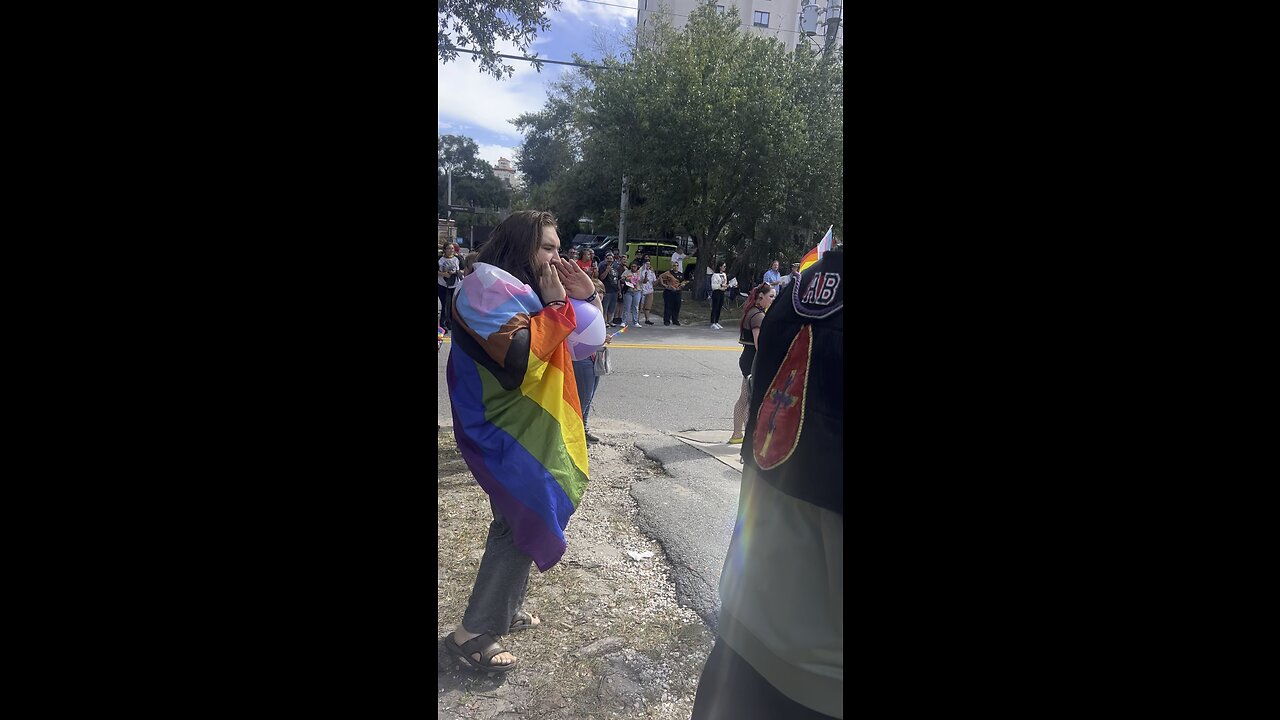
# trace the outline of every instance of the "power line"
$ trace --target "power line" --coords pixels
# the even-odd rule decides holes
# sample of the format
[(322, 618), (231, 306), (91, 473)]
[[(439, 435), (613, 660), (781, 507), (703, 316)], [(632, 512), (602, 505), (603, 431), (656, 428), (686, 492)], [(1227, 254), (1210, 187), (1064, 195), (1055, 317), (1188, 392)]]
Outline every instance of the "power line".
[[(574, 66), (588, 68), (611, 70), (623, 70), (623, 67), (616, 67), (593, 65), (574, 62), (519, 56), (497, 53), (493, 53), (494, 56), (508, 59), (521, 60), (533, 63), (541, 63), (541, 62)], [(478, 51), (464, 49), (450, 46), (446, 46), (446, 49), (476, 55), (484, 55), (485, 53)]]

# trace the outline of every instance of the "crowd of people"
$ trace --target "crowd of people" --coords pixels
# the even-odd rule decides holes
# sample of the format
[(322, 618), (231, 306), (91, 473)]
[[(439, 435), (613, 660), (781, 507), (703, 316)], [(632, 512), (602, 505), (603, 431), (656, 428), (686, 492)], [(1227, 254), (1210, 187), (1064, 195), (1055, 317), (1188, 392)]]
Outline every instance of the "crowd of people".
[[(684, 292), (692, 281), (681, 266), (688, 257), (676, 251), (671, 257), (671, 268), (658, 275), (654, 270), (651, 257), (643, 253), (628, 264), (624, 255), (606, 249), (598, 260), (595, 250), (587, 248), (571, 253), (572, 261), (591, 281), (600, 283), (599, 296), (607, 327), (656, 325), (651, 317), (655, 288), (663, 290), (663, 326), (688, 325), (680, 318)], [(741, 302), (743, 313), (739, 324), (740, 342), (746, 348), (754, 346), (754, 340), (744, 327), (747, 318), (763, 307), (800, 275), (800, 263), (791, 263), (789, 274), (781, 274), (781, 261), (773, 260), (758, 284), (753, 284), (749, 292), (739, 292), (739, 278), (729, 276), (727, 262), (719, 261), (707, 268), (707, 297), (710, 301), (709, 329), (722, 330), (721, 316), (726, 305), (735, 311)], [(452, 330), (452, 293), (457, 282), (468, 274), (480, 253), (474, 252), (467, 254), (455, 243), (445, 243), (439, 262), (438, 295), (440, 310), (440, 327), (446, 337)], [(736, 422), (732, 442), (739, 442), (742, 422)], [(759, 289), (766, 286), (773, 292), (767, 295)]]
[[(548, 212), (518, 211), (500, 223), (483, 249), (463, 259), (451, 242), (439, 260), (441, 328), (457, 327), (446, 370), (458, 451), (489, 498), (492, 520), (467, 607), (455, 630), (442, 640), (448, 652), (476, 671), (510, 672), (520, 661), (497, 641), (504, 634), (537, 628), (543, 621), (523, 606), (532, 565), (545, 572), (560, 560), (566, 549), (564, 531), (588, 484), (589, 409), (602, 372), (598, 361), (612, 337), (602, 326), (648, 323), (655, 282), (664, 291), (664, 324), (680, 325), (680, 294), (689, 284), (678, 261), (657, 277), (645, 255), (628, 264), (609, 250), (598, 264), (588, 249), (572, 260), (561, 257), (556, 222)], [(733, 445), (741, 443), (744, 464), (737, 519), (719, 586), (722, 610), (716, 643), (698, 681), (693, 720), (843, 718), (843, 455), (829, 451), (842, 434), (842, 290), (816, 295), (814, 289), (842, 271), (842, 253), (830, 252), (804, 277), (796, 266), (783, 278), (776, 261), (748, 294), (739, 327), (743, 385), (734, 413)], [(718, 328), (725, 293), (737, 290), (721, 262), (711, 269), (712, 328)], [(806, 292), (789, 294), (778, 312), (767, 312), (789, 282), (807, 282)], [(816, 412), (825, 422), (804, 424), (806, 411)]]
[[(671, 268), (659, 274), (655, 271), (650, 255), (642, 254), (630, 262), (620, 253), (606, 249), (599, 258), (595, 250), (587, 248), (566, 255), (593, 281), (598, 280), (603, 286), (600, 296), (608, 327), (655, 325), (652, 315), (655, 290), (661, 289), (664, 302), (663, 326), (681, 326), (690, 324), (680, 318), (684, 293), (693, 281), (693, 264), (686, 270), (683, 265), (686, 260), (696, 260), (676, 251), (671, 257)], [(741, 290), (738, 277), (729, 275), (727, 262), (719, 261), (706, 268), (707, 282), (699, 299), (710, 301), (709, 329), (724, 330), (720, 322), (725, 307), (735, 310), (741, 305), (745, 310), (751, 306), (751, 292)], [(458, 244), (445, 242), (439, 262), (438, 295), (441, 325), (447, 336), (451, 330), (451, 295), (456, 282), (466, 275), (478, 256), (477, 252), (466, 253)], [(773, 260), (759, 283), (768, 285), (777, 293), (800, 275), (799, 263), (791, 263), (789, 273), (781, 274), (781, 261)], [(757, 282), (745, 287), (754, 289)]]
[[(681, 268), (687, 256), (677, 252), (672, 255), (671, 267), (658, 276), (654, 273), (651, 256), (643, 254), (628, 264), (624, 256), (608, 249), (597, 262), (594, 249), (585, 248), (560, 259), (577, 267), (592, 284), (607, 328), (636, 327), (655, 324), (650, 318), (655, 285), (663, 290), (663, 326), (681, 326), (682, 293), (690, 283)], [(785, 287), (800, 278), (800, 263), (792, 263), (790, 274), (780, 274), (780, 260), (773, 260), (760, 281), (746, 293), (738, 293), (738, 278), (728, 278), (727, 262), (721, 261), (708, 268), (711, 308), (710, 329), (724, 329), (720, 322), (727, 295), (732, 303), (739, 294), (745, 298), (738, 326), (742, 352), (738, 360), (743, 382), (733, 412), (733, 426), (728, 444), (743, 443), (749, 398), (749, 378), (754, 359), (759, 349), (759, 334), (765, 313)], [(456, 243), (446, 243), (439, 261), (438, 286), (441, 309), (439, 326), (442, 336), (450, 333), (452, 322), (452, 295), (457, 282), (471, 271), (480, 254), (474, 252), (464, 257)], [(590, 444), (600, 441), (587, 428), (590, 406), (600, 380), (595, 370), (595, 353), (573, 361), (586, 439)]]
[[(651, 316), (655, 289), (661, 289), (664, 303), (663, 326), (689, 325), (680, 318), (684, 293), (693, 282), (696, 264), (692, 263), (686, 269), (683, 262), (696, 260), (676, 251), (671, 256), (670, 268), (660, 274), (655, 271), (651, 257), (643, 253), (629, 263), (625, 256), (610, 249), (599, 255), (595, 249), (584, 248), (570, 254), (569, 258), (591, 278), (600, 280), (603, 286), (602, 299), (609, 327), (656, 325)], [(745, 308), (751, 304), (751, 292), (741, 292), (738, 276), (730, 277), (726, 261), (717, 261), (705, 269), (707, 283), (699, 299), (710, 300), (711, 312), (708, 327), (715, 330), (725, 329), (720, 321), (725, 306), (735, 310), (741, 305)], [(768, 285), (777, 292), (800, 275), (799, 263), (792, 263), (790, 273), (780, 274), (780, 261), (774, 260), (760, 282)]]

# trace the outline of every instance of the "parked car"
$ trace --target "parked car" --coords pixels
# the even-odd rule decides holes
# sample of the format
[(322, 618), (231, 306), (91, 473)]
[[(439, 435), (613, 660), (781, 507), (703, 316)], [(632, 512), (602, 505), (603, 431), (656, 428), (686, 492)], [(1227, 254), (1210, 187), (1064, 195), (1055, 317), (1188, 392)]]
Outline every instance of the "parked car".
[(677, 245), (667, 242), (651, 240), (642, 240), (640, 241), (627, 243), (627, 255), (628, 263), (632, 262), (641, 254), (650, 255), (652, 268), (655, 273), (662, 273), (671, 268), (671, 255), (677, 250)]
[(611, 251), (616, 255), (619, 254), (618, 241), (618, 236), (607, 236), (601, 243), (593, 248), (596, 258), (603, 258), (604, 254)]
[(594, 253), (594, 258), (598, 261), (602, 260), (607, 252), (612, 251), (616, 254), (618, 250), (618, 237), (611, 235), (590, 235), (580, 234), (575, 236), (567, 248), (561, 248), (570, 253), (575, 260), (578, 252), (584, 249), (591, 249)]
[(569, 245), (572, 250), (576, 252), (582, 249), (589, 249), (596, 250), (611, 241), (616, 243), (616, 236), (581, 234), (574, 236)]

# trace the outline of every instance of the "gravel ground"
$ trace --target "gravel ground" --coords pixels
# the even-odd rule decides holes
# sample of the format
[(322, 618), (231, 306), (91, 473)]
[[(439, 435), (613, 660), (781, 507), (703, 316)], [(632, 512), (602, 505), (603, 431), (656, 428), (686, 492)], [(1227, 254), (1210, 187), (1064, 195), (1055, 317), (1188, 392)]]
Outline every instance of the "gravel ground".
[[(641, 428), (604, 422), (592, 430), (605, 441), (589, 447), (590, 479), (585, 495), (566, 531), (568, 549), (562, 561), (545, 574), (532, 570), (526, 608), (544, 621), (540, 628), (503, 637), (499, 642), (520, 659), (520, 666), (508, 673), (489, 675), (473, 671), (438, 644), (438, 718), (531, 718), (536, 720), (592, 718), (689, 718), (700, 672), (714, 640), (696, 613), (678, 605), (670, 567), (660, 544), (637, 530), (635, 501), (629, 493), (631, 484), (664, 472), (632, 445)], [(461, 619), (477, 569), (490, 516), (486, 497), (459, 456), (450, 429), (439, 433), (438, 518), (438, 638), (444, 638)], [(653, 553), (638, 562), (626, 552)]]

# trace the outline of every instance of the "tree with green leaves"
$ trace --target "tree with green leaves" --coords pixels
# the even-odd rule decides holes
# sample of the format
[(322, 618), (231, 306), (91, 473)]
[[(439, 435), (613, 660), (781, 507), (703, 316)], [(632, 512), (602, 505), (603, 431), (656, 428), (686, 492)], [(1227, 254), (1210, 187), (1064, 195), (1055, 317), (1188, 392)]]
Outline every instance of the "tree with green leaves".
[(438, 208), (440, 217), (444, 217), (447, 209), (448, 179), (447, 173), (452, 172), (453, 204), (474, 206), (479, 209), (505, 209), (511, 206), (511, 190), (494, 175), (493, 166), (478, 156), (479, 148), (474, 140), (465, 136), (443, 135), (438, 137)]
[[(616, 233), (617, 199), (620, 177), (609, 178), (606, 169), (582, 161), (582, 126), (578, 118), (578, 109), (590, 87), (589, 78), (580, 70), (565, 73), (549, 87), (547, 100), (541, 111), (523, 114), (512, 121), (524, 134), (524, 140), (516, 151), (516, 166), (522, 173), (527, 186), (522, 202), (531, 203), (526, 207), (549, 210), (558, 217), (561, 240), (568, 241), (574, 234), (587, 231), (578, 226), (577, 219), (587, 214), (595, 220), (594, 231), (598, 234)], [(614, 207), (612, 215), (601, 210), (610, 206)], [(575, 61), (585, 62), (585, 58), (573, 54)]]
[(492, 170), (492, 166), (478, 157), (479, 147), (474, 139), (464, 136), (447, 134), (438, 136), (438, 167), (441, 172), (451, 171), (455, 174), (472, 175), (478, 175), (483, 167)]
[[(459, 49), (476, 51), (472, 59), (479, 64), (481, 71), (500, 80), (513, 74), (515, 69), (500, 57), (495, 47), (499, 40), (511, 41), (521, 54), (535, 59), (537, 54), (527, 54), (538, 33), (547, 31), (551, 27), (546, 12), (560, 9), (561, 0), (438, 0), (438, 57), (445, 62), (457, 60)], [(534, 61), (533, 66), (540, 72), (542, 63)]]
[(699, 239), (699, 254), (707, 258), (732, 244), (737, 252), (751, 253), (770, 247), (796, 257), (812, 228), (842, 223), (842, 61), (838, 52), (817, 59), (806, 51), (788, 53), (778, 41), (740, 31), (736, 14), (721, 15), (708, 5), (695, 9), (680, 32), (656, 22), (639, 37), (626, 72), (588, 71), (593, 84), (574, 111), (581, 131), (583, 161), (573, 169), (611, 178), (631, 177), (636, 205), (627, 225), (648, 233), (690, 233)]
[(524, 139), (515, 152), (515, 165), (528, 184), (541, 185), (569, 171), (580, 157), (580, 139), (574, 123), (573, 108), (567, 100), (550, 93), (545, 106), (540, 112), (522, 114), (511, 121), (524, 135)]

